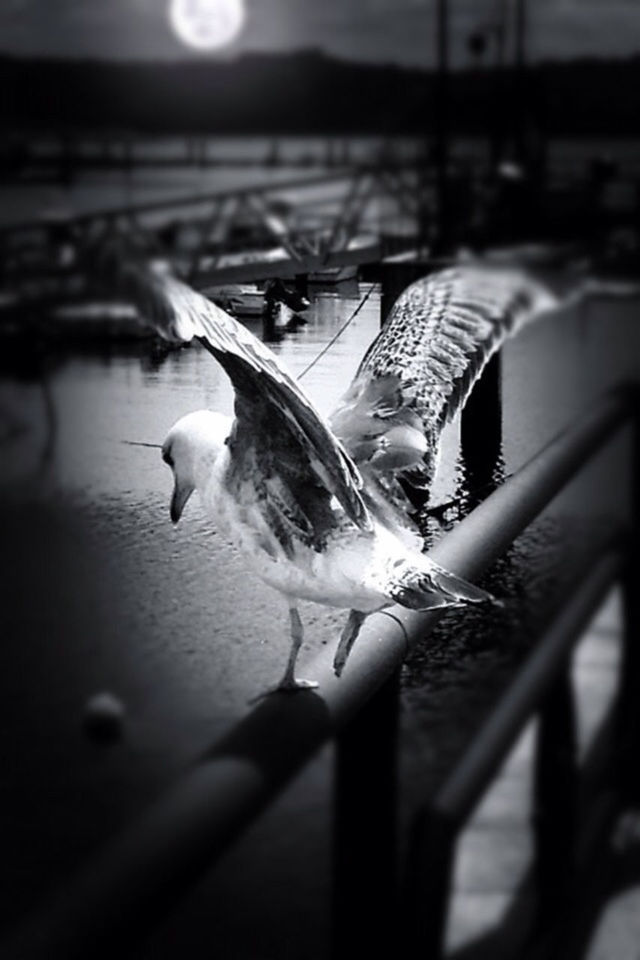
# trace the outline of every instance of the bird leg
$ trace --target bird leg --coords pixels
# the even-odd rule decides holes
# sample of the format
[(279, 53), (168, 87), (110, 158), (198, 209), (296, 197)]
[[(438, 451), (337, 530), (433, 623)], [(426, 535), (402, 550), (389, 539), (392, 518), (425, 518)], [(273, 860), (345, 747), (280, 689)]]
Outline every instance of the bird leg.
[(361, 626), (368, 614), (352, 609), (349, 613), (348, 619), (342, 632), (340, 640), (334, 659), (333, 665), (336, 676), (340, 677), (354, 643), (359, 634)]
[(297, 658), (303, 639), (303, 625), (297, 609), (294, 605), (289, 608), (291, 631), (291, 645), (287, 663), (284, 674), (280, 683), (276, 689), (293, 691), (303, 689), (309, 689), (318, 687), (318, 682), (300, 679), (295, 678), (295, 667)]
[(272, 687), (250, 700), (250, 704), (256, 702), (274, 692), (297, 692), (297, 691), (317, 688), (319, 684), (314, 681), (295, 678), (295, 671), (296, 660), (302, 643), (304, 634), (303, 625), (296, 607), (291, 605), (289, 610), (291, 629), (291, 645), (285, 671), (281, 680), (276, 686)]

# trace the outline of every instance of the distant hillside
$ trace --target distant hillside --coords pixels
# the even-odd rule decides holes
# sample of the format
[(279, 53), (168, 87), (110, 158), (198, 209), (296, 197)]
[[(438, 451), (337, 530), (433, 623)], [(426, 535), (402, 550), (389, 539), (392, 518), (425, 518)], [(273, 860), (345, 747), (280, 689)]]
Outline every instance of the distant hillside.
[[(359, 133), (428, 132), (433, 128), (435, 83), (433, 73), (411, 69), (350, 63), (310, 51), (286, 56), (246, 55), (232, 62), (127, 63), (0, 58), (0, 107), (5, 125), (58, 129), (62, 127), (112, 127), (164, 132), (259, 133)], [(640, 131), (640, 55), (625, 61), (578, 61), (542, 64), (529, 71), (527, 81), (527, 111), (551, 134), (586, 135), (638, 135)], [(507, 73), (499, 83), (490, 70), (468, 70), (451, 75), (451, 125), (457, 132), (478, 133), (497, 122), (507, 122), (512, 111), (521, 111), (516, 79)]]

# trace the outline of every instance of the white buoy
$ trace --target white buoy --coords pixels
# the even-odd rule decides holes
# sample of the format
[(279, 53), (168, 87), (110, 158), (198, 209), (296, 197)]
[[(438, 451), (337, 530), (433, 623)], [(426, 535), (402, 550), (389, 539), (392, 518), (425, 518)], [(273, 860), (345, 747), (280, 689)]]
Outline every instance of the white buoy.
[(114, 695), (106, 690), (90, 697), (85, 706), (84, 713), (84, 728), (88, 736), (95, 740), (106, 741), (112, 741), (119, 738), (122, 734), (123, 723), (125, 715), (125, 709), (123, 703)]

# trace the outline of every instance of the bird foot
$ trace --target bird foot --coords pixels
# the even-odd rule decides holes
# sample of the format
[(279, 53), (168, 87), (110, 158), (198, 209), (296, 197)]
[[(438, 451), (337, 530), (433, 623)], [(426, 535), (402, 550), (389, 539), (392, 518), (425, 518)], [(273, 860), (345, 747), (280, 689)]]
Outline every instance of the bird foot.
[(319, 684), (317, 681), (294, 678), (290, 680), (283, 680), (280, 684), (275, 687), (275, 691), (292, 692), (296, 692), (301, 690), (305, 690), (318, 688)]
[(333, 663), (334, 675), (339, 678), (342, 674), (348, 658), (355, 636), (352, 640), (349, 636), (345, 641), (344, 637), (341, 641), (338, 647)]
[(346, 662), (346, 657), (338, 659), (338, 657), (336, 657), (333, 664), (334, 672), (335, 676), (338, 678), (342, 675)]
[(319, 683), (311, 680), (292, 678), (284, 678), (280, 683), (266, 690), (252, 698), (248, 702), (250, 706), (269, 696), (274, 693), (282, 692), (290, 694), (306, 690), (318, 689)]

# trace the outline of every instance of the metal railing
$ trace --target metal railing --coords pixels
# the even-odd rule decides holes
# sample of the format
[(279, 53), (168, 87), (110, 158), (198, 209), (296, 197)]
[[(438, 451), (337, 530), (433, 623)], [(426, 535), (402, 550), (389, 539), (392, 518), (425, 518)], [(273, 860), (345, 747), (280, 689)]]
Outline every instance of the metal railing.
[[(637, 555), (615, 541), (582, 580), (437, 796), (418, 814), (413, 825), (404, 885), (396, 883), (396, 724), (399, 668), (408, 650), (429, 634), (441, 612), (422, 613), (398, 608), (368, 618), (348, 670), (339, 680), (333, 675), (331, 650), (325, 648), (309, 669), (320, 684), (318, 692), (299, 697), (271, 696), (250, 712), (184, 778), (47, 907), (24, 924), (1, 954), (8, 957), (82, 958), (120, 951), (123, 956), (223, 853), (325, 741), (336, 738), (335, 835), (333, 919), (335, 958), (365, 956), (406, 939), (405, 947), (421, 944), (423, 957), (440, 957), (454, 844), (470, 812), (527, 719), (541, 710), (543, 734), (538, 745), (537, 778), (538, 823), (533, 884), (537, 893), (537, 919), (544, 919), (545, 943), (532, 934), (526, 953), (494, 953), (495, 941), (464, 956), (573, 957), (584, 916), (570, 885), (586, 851), (600, 850), (613, 815), (639, 780), (619, 775), (638, 740), (639, 651), (633, 641), (640, 621), (634, 579), (638, 574)], [(634, 468), (638, 466), (637, 395), (631, 387), (607, 395), (582, 421), (563, 432), (439, 541), (429, 556), (461, 576), (474, 579), (493, 563), (549, 502), (622, 425), (634, 419)], [(569, 650), (608, 586), (621, 574), (627, 586), (626, 665), (623, 688), (585, 775), (590, 791), (582, 790), (589, 844), (577, 832), (577, 789), (556, 790), (556, 783), (577, 785), (579, 775), (571, 753), (572, 715), (567, 668)], [(605, 805), (594, 785), (606, 777)], [(552, 952), (562, 940), (565, 953)]]
[[(457, 841), (475, 806), (531, 717), (538, 714), (540, 722), (535, 763), (534, 810), (535, 864), (511, 906), (511, 927), (517, 915), (519, 932), (508, 956), (526, 956), (527, 939), (536, 940), (543, 929), (546, 938), (567, 936), (572, 925), (567, 922), (575, 893), (580, 819), (577, 808), (579, 775), (575, 757), (576, 736), (572, 687), (569, 675), (571, 650), (612, 584), (623, 572), (622, 541), (613, 541), (599, 558), (587, 566), (569, 598), (445, 784), (428, 806), (416, 815), (411, 832), (406, 888), (410, 943), (423, 949), (423, 956), (436, 957), (442, 953), (451, 874)], [(506, 931), (501, 926), (461, 953), (465, 957), (502, 956)], [(609, 827), (617, 807), (611, 795), (604, 811)], [(548, 956), (569, 956), (570, 943)], [(535, 909), (524, 923), (525, 907), (534, 903)], [(582, 861), (593, 858), (594, 850), (582, 850)], [(595, 760), (589, 759), (585, 767), (593, 777)]]

